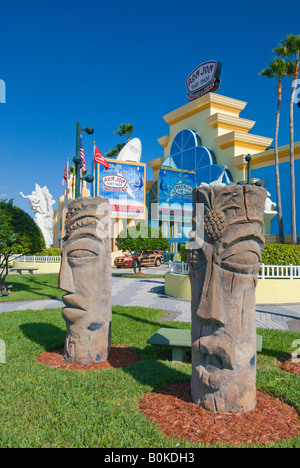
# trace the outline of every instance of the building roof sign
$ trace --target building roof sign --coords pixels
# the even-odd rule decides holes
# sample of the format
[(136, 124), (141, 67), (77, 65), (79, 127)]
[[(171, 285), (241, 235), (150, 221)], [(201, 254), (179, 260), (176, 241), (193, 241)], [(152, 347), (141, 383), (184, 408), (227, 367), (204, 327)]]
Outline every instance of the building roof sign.
[(189, 101), (192, 101), (210, 92), (216, 91), (219, 87), (220, 81), (219, 77), (221, 72), (222, 64), (216, 61), (209, 61), (200, 65), (193, 70), (186, 79), (186, 87), (188, 92), (187, 96)]

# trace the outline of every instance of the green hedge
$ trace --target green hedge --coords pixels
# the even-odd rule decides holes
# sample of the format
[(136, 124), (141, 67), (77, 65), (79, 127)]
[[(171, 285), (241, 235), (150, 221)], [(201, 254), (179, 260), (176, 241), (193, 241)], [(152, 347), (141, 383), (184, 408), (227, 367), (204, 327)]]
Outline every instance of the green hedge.
[[(262, 257), (262, 263), (266, 265), (300, 265), (300, 245), (280, 244), (265, 244), (265, 246)], [(181, 260), (185, 262), (187, 261), (187, 254), (186, 245), (182, 245), (180, 249)]]
[(48, 256), (53, 257), (62, 255), (61, 254), (61, 252), (59, 248), (46, 248), (41, 251), (37, 253), (35, 253), (35, 256)]
[(262, 263), (266, 265), (300, 265), (300, 245), (280, 244), (266, 244), (264, 250), (262, 257)]

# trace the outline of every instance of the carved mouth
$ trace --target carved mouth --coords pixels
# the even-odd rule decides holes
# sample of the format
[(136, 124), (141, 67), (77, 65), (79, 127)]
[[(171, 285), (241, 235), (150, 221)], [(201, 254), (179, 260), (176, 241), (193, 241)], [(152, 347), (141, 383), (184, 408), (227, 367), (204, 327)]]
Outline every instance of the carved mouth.
[(81, 319), (84, 314), (86, 311), (86, 309), (82, 308), (76, 298), (76, 295), (72, 294), (68, 294), (64, 296), (63, 295), (62, 300), (65, 306), (63, 309), (62, 314), (64, 319), (72, 322), (76, 322), (77, 320)]
[[(211, 391), (215, 392), (219, 390), (229, 371), (228, 369), (220, 369), (213, 364), (206, 367), (202, 365), (196, 368), (199, 374), (199, 379), (205, 387), (207, 387)], [(218, 358), (218, 356), (211, 356), (212, 359)]]
[(212, 391), (218, 391), (223, 381), (226, 377), (227, 373), (233, 370), (232, 362), (230, 354), (227, 349), (228, 344), (228, 337), (224, 336), (224, 330), (222, 327), (214, 331), (215, 333), (201, 338), (198, 342), (198, 351), (197, 362), (198, 360), (197, 370), (199, 374), (199, 379), (203, 385), (210, 389)]

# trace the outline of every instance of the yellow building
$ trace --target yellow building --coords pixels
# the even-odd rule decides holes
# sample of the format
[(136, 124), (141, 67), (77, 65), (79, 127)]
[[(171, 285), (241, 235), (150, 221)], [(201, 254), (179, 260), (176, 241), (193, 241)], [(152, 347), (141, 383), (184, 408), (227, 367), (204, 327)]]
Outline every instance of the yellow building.
[[(143, 172), (145, 179), (143, 188), (146, 195), (144, 199), (144, 217), (131, 217), (129, 212), (123, 216), (120, 211), (114, 213), (112, 224), (112, 245), (113, 259), (118, 253), (115, 243), (115, 239), (122, 229), (139, 222), (146, 217), (146, 205), (150, 211), (153, 203), (157, 204), (159, 211), (157, 218), (148, 221), (155, 227), (159, 227), (169, 240), (171, 252), (178, 252), (180, 244), (187, 242), (192, 218), (192, 189), (203, 182), (209, 183), (220, 176), (225, 183), (236, 183), (247, 180), (247, 163), (245, 158), (249, 153), (252, 157), (251, 166), (251, 179), (253, 183), (259, 179), (269, 192), (272, 200), (276, 201), (274, 161), (274, 149), (270, 148), (273, 138), (257, 135), (252, 130), (256, 122), (240, 116), (241, 112), (245, 115), (246, 102), (210, 92), (163, 116), (169, 127), (169, 133), (157, 139), (162, 147), (162, 154), (147, 163), (153, 171), (153, 181), (146, 181), (146, 167)], [(66, 210), (66, 189), (59, 201), (59, 206), (55, 213), (54, 224), (54, 246), (59, 246), (64, 233), (64, 226)], [(271, 222), (277, 212), (273, 209), (265, 220), (265, 232), (268, 241), (277, 241), (276, 233), (271, 231)], [(284, 146), (279, 149), (280, 167), (289, 162), (289, 146)], [(117, 163), (126, 164), (136, 170), (141, 169), (145, 164), (114, 160), (112, 164)], [(100, 191), (102, 177), (98, 176), (96, 195), (105, 196), (110, 192)], [(73, 182), (71, 178), (68, 188), (69, 203), (74, 197), (72, 192)], [(295, 159), (300, 160), (300, 143), (295, 143)], [(84, 186), (83, 195), (90, 195), (89, 190)], [(283, 196), (287, 202), (287, 190), (283, 189)], [(276, 221), (272, 223), (276, 227)], [(288, 182), (283, 180), (283, 184)]]
[[(75, 199), (75, 177), (72, 173), (69, 179), (68, 178), (68, 183), (61, 196), (58, 201), (58, 208), (54, 211), (53, 230), (53, 248), (60, 248), (61, 241), (65, 234), (65, 222), (68, 204)], [(86, 186), (86, 182), (82, 180), (82, 186), (81, 188), (82, 192), (82, 196), (90, 196), (90, 190)]]
[[(138, 162), (118, 159), (106, 159), (110, 166), (106, 169), (101, 164), (96, 164), (95, 179), (90, 191), (86, 186), (86, 182), (82, 180), (81, 196), (101, 196), (109, 199), (111, 210), (111, 240), (112, 262), (116, 256), (123, 254), (117, 248), (116, 243), (116, 239), (119, 233), (124, 229), (142, 222), (147, 223), (146, 196), (146, 164)], [(62, 196), (58, 199), (58, 208), (54, 213), (53, 242), (53, 247), (60, 247), (63, 238), (65, 234), (65, 222), (68, 204), (75, 198), (75, 176), (72, 174), (64, 191)], [(127, 149), (131, 149), (139, 148), (140, 143), (135, 140)]]
[[(188, 241), (188, 233), (191, 227), (192, 201), (191, 189), (203, 182), (209, 183), (220, 177), (223, 183), (236, 183), (248, 180), (248, 167), (245, 157), (250, 154), (252, 158), (252, 168), (257, 166), (257, 157), (261, 160), (268, 160), (262, 156), (268, 154), (271, 161), (271, 151), (266, 151), (274, 139), (254, 134), (250, 131), (256, 122), (239, 116), (246, 106), (246, 102), (227, 97), (211, 92), (167, 114), (163, 117), (169, 128), (169, 134), (159, 138), (158, 142), (162, 145), (164, 156), (154, 159), (148, 163), (154, 173), (154, 179), (150, 188), (148, 197), (150, 207), (153, 202), (159, 204), (159, 215), (156, 224), (168, 238), (173, 253), (178, 252), (180, 244)], [(270, 233), (270, 221), (277, 214), (273, 211), (265, 221), (265, 233)], [(252, 182), (261, 179), (252, 173)], [(271, 193), (272, 198), (276, 198), (276, 193)]]

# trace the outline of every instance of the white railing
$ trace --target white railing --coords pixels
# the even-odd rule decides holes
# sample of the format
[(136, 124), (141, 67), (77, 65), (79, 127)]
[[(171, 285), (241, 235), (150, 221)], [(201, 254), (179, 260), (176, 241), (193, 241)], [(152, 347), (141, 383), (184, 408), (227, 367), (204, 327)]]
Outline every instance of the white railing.
[(23, 262), (40, 263), (58, 263), (61, 261), (61, 257), (59, 256), (52, 256), (54, 257), (48, 256), (18, 256), (18, 257), (14, 259), (19, 262)]
[(169, 261), (169, 271), (170, 273), (181, 274), (188, 274), (189, 272), (189, 267), (187, 263), (183, 262)]
[[(288, 265), (290, 266), (272, 265), (266, 265), (262, 264), (259, 273), (258, 278), (263, 279), (300, 279), (300, 266)], [(169, 261), (169, 272), (176, 274), (189, 274), (189, 267), (187, 263), (183, 262), (177, 262)]]
[(258, 277), (262, 279), (277, 279), (275, 278), (284, 279), (300, 279), (300, 266), (288, 265), (290, 266), (274, 265), (266, 265), (262, 264), (260, 270)]

